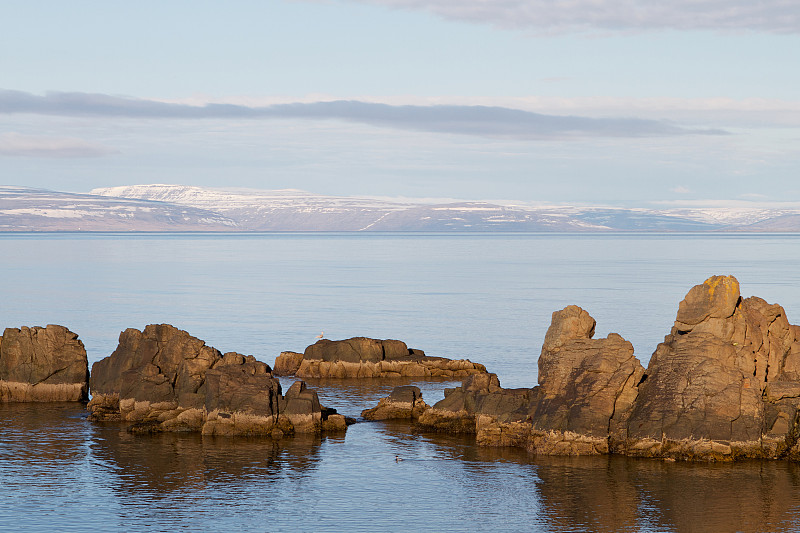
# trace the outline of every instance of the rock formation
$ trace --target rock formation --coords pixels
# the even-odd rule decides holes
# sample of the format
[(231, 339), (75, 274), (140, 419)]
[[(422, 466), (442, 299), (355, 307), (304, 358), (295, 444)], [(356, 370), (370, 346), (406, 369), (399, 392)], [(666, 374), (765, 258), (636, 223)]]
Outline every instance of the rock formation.
[(440, 357), (426, 356), (423, 351), (409, 348), (400, 340), (381, 340), (359, 337), (338, 341), (323, 339), (306, 348), (304, 355), (293, 352), (282, 352), (275, 362), (276, 375), (295, 375), (302, 378), (383, 378), (404, 376), (426, 378), (461, 378), (474, 374), (487, 372), (483, 365), (466, 360), (453, 360)]
[(637, 387), (644, 374), (644, 368), (634, 356), (633, 345), (614, 332), (602, 339), (594, 339), (595, 321), (587, 312), (576, 306), (569, 306), (553, 314), (551, 325), (546, 334), (538, 365), (538, 386), (535, 390), (535, 405), (530, 413), (533, 429), (529, 448), (537, 453), (556, 454), (573, 454), (606, 453), (609, 434), (625, 434), (625, 426), (637, 393)]
[(476, 433), (479, 445), (523, 446), (538, 454), (568, 455), (607, 453), (609, 431), (619, 432), (624, 425), (636, 395), (636, 387), (645, 371), (633, 354), (633, 346), (617, 334), (610, 334), (606, 339), (592, 339), (595, 329), (595, 320), (578, 306), (570, 306), (553, 314), (539, 361), (539, 386), (529, 389), (502, 389), (495, 375), (490, 374), (488, 379), (478, 376), (465, 380), (460, 389), (446, 392), (446, 398), (420, 416), (419, 425), (433, 430)]
[(62, 326), (49, 325), (45, 328), (39, 327), (6, 328), (0, 340), (0, 402), (39, 402), (84, 401), (88, 400), (89, 378), (87, 354), (83, 344), (75, 333)]
[(363, 410), (361, 416), (369, 420), (406, 419), (414, 420), (418, 419), (422, 413), (429, 408), (422, 398), (422, 394), (418, 386), (396, 386), (388, 397), (380, 399), (379, 404), (374, 408)]
[(539, 359), (539, 385), (533, 389), (505, 390), (491, 376), (488, 384), (469, 379), (420, 416), (419, 425), (432, 430), (476, 433), (479, 444), (524, 447), (536, 454), (571, 455), (616, 453), (635, 456), (690, 460), (726, 461), (747, 458), (800, 458), (800, 327), (789, 324), (782, 307), (755, 297), (741, 299), (738, 282), (733, 276), (715, 276), (692, 288), (679, 306), (676, 322), (651, 358), (646, 372), (634, 356), (631, 344), (613, 332), (606, 339), (592, 339), (596, 322), (583, 310), (573, 305), (554, 313)]
[(733, 276), (714, 276), (691, 289), (680, 305), (674, 327), (653, 354), (628, 423), (628, 440), (619, 444), (619, 451), (628, 455), (667, 456), (682, 459), (704, 459), (723, 460), (751, 457), (775, 458), (789, 456), (800, 458), (797, 440), (800, 430), (797, 413), (800, 402), (800, 382), (797, 370), (800, 366), (800, 328), (790, 325), (782, 306), (769, 304), (757, 297), (741, 299), (738, 281)]
[(170, 325), (148, 325), (143, 331), (128, 329), (121, 333), (117, 349), (110, 356), (93, 364), (90, 383), (93, 397), (88, 406), (91, 419), (97, 421), (120, 420), (134, 423), (130, 429), (134, 432), (178, 431), (197, 431), (211, 435), (270, 435), (277, 437), (294, 433), (315, 433), (325, 430), (339, 430), (345, 427), (344, 417), (320, 405), (316, 392), (306, 388), (303, 382), (295, 383), (283, 397), (279, 382), (273, 377), (269, 366), (253, 357), (231, 352), (224, 354), (185, 332)]

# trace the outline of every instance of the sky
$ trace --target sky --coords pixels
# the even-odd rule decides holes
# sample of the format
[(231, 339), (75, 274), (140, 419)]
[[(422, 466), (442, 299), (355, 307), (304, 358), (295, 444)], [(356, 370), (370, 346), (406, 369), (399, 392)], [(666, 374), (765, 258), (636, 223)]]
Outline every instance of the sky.
[(617, 205), (627, 207), (800, 205), (800, 0), (676, 0), (658, 3), (647, 0), (276, 0), (99, 2), (31, 0), (0, 3), (0, 183), (85, 193), (95, 187), (155, 183), (267, 189), (292, 188), (333, 195), (501, 200), (537, 204)]

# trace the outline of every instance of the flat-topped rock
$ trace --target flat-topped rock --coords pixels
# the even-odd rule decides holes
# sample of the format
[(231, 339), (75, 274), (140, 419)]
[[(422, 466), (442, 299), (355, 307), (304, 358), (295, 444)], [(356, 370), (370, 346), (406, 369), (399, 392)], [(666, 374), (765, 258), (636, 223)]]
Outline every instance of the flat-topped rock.
[(428, 356), (421, 350), (409, 349), (404, 342), (397, 340), (383, 340), (359, 337), (336, 341), (323, 339), (307, 347), (303, 354), (292, 352), (282, 352), (275, 361), (276, 375), (295, 375), (302, 378), (380, 378), (403, 377), (436, 378), (463, 378), (473, 374), (486, 373), (485, 366), (464, 359), (458, 360)]
[(0, 402), (47, 402), (88, 401), (89, 380), (88, 361), (86, 351), (77, 334), (62, 326), (49, 324), (47, 327), (38, 327), (7, 328), (0, 339)]
[(193, 431), (211, 435), (270, 435), (278, 437), (294, 433), (314, 433), (333, 428), (337, 423), (326, 423), (335, 410), (323, 409), (314, 390), (306, 389), (304, 383), (298, 381), (283, 397), (280, 384), (273, 376), (270, 367), (251, 356), (230, 352), (223, 354), (186, 332), (166, 324), (146, 326), (143, 331), (128, 329), (121, 333), (117, 349), (108, 357), (92, 365), (91, 381), (93, 397), (89, 405), (90, 419), (97, 421), (120, 420), (133, 423), (131, 430), (135, 432), (180, 431)]

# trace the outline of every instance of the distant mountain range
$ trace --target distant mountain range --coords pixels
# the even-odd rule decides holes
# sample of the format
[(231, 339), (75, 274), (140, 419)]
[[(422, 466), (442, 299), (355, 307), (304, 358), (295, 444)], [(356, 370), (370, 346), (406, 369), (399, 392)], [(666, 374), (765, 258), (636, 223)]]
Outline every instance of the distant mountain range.
[(155, 184), (93, 189), (89, 195), (20, 187), (0, 186), (0, 231), (149, 231), (164, 232), (201, 231), (220, 232), (243, 231), (355, 231), (534, 232), (656, 231), (667, 232), (730, 231), (763, 232), (800, 232), (800, 209), (729, 208), (677, 209), (661, 210), (599, 207), (502, 205), (485, 202), (454, 202), (392, 201), (361, 197), (338, 197), (318, 195), (298, 190), (258, 190), (224, 189)]

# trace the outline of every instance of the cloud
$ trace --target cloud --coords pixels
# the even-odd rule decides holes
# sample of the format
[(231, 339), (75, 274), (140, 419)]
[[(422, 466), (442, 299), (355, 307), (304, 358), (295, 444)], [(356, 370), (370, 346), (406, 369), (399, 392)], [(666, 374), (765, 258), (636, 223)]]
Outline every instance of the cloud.
[(30, 136), (12, 132), (0, 134), (0, 156), (16, 156), (62, 158), (84, 158), (99, 157), (115, 153), (115, 150), (99, 145), (93, 144), (80, 139), (70, 138), (59, 138)]
[(671, 191), (671, 192), (679, 194), (687, 194), (692, 191), (686, 187), (684, 186), (677, 186), (669, 190)]
[(667, 2), (656, 2), (652, 0), (461, 0), (457, 2), (450, 0), (352, 0), (362, 3), (405, 9), (428, 11), (446, 19), (493, 25), (504, 29), (531, 29), (549, 33), (577, 31), (599, 31), (690, 30), (722, 30), (737, 31), (746, 30), (769, 33), (794, 34), (800, 32), (800, 14), (796, 2), (789, 0), (674, 0)]
[(51, 93), (41, 96), (19, 91), (0, 90), (0, 114), (27, 113), (51, 115), (170, 119), (278, 119), (341, 120), (381, 127), (430, 132), (532, 140), (541, 139), (594, 137), (652, 137), (694, 134), (717, 135), (727, 133), (716, 129), (689, 129), (659, 120), (633, 118), (599, 118), (576, 116), (549, 115), (505, 107), (473, 105), (395, 105), (349, 100), (273, 104), (259, 107), (221, 103), (195, 105), (85, 93)]

